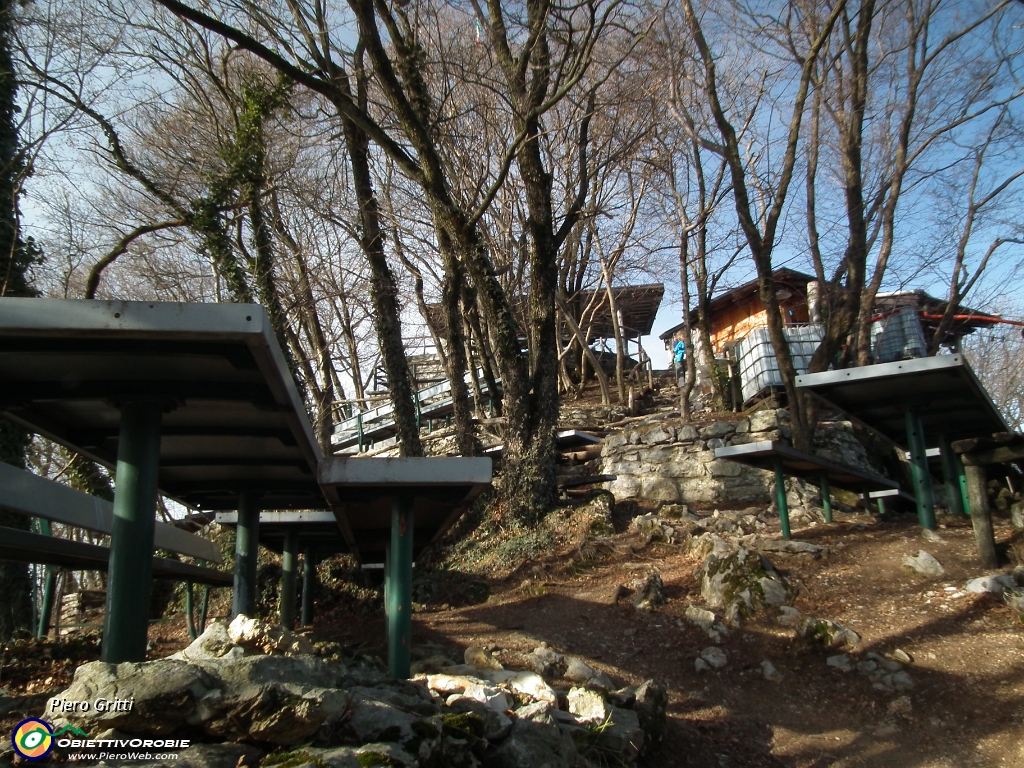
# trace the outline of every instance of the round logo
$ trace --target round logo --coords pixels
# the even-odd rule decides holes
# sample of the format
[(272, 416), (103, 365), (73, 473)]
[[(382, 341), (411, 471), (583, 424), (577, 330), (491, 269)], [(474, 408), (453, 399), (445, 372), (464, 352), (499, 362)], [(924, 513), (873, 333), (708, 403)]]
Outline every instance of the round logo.
[(30, 718), (21, 722), (14, 730), (12, 736), (12, 744), (17, 754), (28, 760), (38, 760), (47, 756), (53, 748), (54, 743), (53, 732), (49, 724), (41, 719)]

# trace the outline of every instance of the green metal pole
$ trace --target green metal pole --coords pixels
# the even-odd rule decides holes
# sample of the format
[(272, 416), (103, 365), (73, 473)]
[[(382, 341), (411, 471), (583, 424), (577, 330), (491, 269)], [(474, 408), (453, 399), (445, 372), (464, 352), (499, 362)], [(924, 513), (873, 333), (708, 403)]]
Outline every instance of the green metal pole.
[(239, 497), (238, 517), (236, 532), (234, 572), (234, 586), (232, 606), (232, 617), (242, 614), (251, 617), (255, 615), (257, 599), (257, 565), (259, 534), (260, 500), (258, 494), (244, 491)]
[(301, 608), (301, 625), (306, 626), (311, 626), (313, 622), (314, 606), (314, 593), (316, 582), (315, 557), (313, 547), (307, 545), (303, 554), (303, 582)]
[[(37, 630), (37, 638), (44, 638), (48, 635), (55, 591), (57, 574), (57, 568), (50, 566), (46, 566), (44, 583), (39, 611)], [(47, 536), (52, 534), (49, 521), (39, 518), (38, 522), (40, 533)]]
[(960, 495), (964, 515), (970, 517), (971, 513), (971, 509), (968, 492), (966, 472), (962, 461), (962, 457), (958, 454), (952, 453), (958, 481), (957, 485)]
[(364, 452), (363, 444), (364, 440), (362, 418), (362, 412), (360, 411), (357, 415), (357, 452)]
[(950, 513), (956, 515), (964, 515), (963, 501), (958, 470), (956, 463), (956, 458), (949, 441), (945, 435), (940, 435), (939, 442), (944, 484), (947, 498), (947, 505)]
[(107, 591), (101, 658), (105, 663), (144, 662), (147, 648), (153, 551), (162, 412), (161, 403), (155, 400), (124, 401), (121, 411)]
[(877, 502), (879, 514), (881, 516), (885, 516), (886, 512), (885, 502), (883, 497), (878, 497)]
[(296, 595), (297, 591), (298, 531), (294, 528), (286, 531), (284, 539), (282, 562), (281, 593), (280, 600), (280, 618), (282, 626), (288, 629), (292, 629), (295, 621)]
[(775, 459), (774, 465), (775, 469), (775, 492), (782, 530), (783, 539), (790, 539), (791, 535), (788, 506), (788, 502), (786, 496), (785, 481), (785, 477), (782, 463), (780, 459)]
[(918, 512), (919, 523), (923, 528), (935, 530), (936, 526), (934, 510), (934, 501), (930, 475), (927, 460), (925, 439), (921, 422), (917, 412), (913, 409), (906, 409), (905, 414), (908, 447), (911, 453), (911, 465)]
[(413, 544), (413, 504), (411, 496), (396, 495), (392, 501), (392, 516), (390, 558), (390, 576), (387, 593), (388, 656), (390, 673), (397, 679), (407, 679), (410, 673), (412, 560)]
[(822, 474), (820, 478), (820, 488), (825, 521), (828, 523), (833, 523), (833, 513), (830, 489), (830, 483), (827, 475)]

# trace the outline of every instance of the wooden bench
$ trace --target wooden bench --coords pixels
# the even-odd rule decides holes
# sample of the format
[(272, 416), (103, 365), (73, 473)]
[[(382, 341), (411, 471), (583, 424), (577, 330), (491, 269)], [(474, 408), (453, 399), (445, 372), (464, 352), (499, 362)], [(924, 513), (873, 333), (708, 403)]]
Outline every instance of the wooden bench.
[(754, 443), (724, 447), (715, 450), (715, 458), (732, 461), (775, 473), (775, 492), (784, 538), (790, 539), (789, 514), (784, 482), (786, 475), (817, 481), (820, 486), (825, 520), (832, 523), (831, 484), (850, 490), (863, 492), (900, 490), (897, 482), (874, 473), (845, 465), (827, 458), (800, 451), (781, 441), (763, 441)]

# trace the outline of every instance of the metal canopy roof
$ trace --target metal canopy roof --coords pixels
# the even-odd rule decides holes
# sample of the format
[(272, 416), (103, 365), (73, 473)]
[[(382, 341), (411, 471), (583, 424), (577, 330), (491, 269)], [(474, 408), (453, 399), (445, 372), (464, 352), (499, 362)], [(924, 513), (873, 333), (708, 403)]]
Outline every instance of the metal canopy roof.
[(264, 309), (258, 305), (168, 303), (7, 298), (0, 299), (0, 410), (7, 417), (111, 468), (116, 464), (121, 401), (138, 396), (165, 398), (160, 455), (159, 485), (161, 492), (203, 509), (235, 509), (240, 491), (261, 491), (265, 508), (323, 508), (326, 504), (315, 475), (321, 454), (293, 378)]
[(458, 519), (474, 499), (492, 482), (492, 463), (490, 458), (447, 457), (443, 458), (352, 458), (341, 456), (324, 459), (319, 470), (320, 482), (331, 506), (338, 512), (344, 536), (350, 550), (363, 562), (383, 562), (385, 547), (391, 541), (392, 499), (397, 495), (412, 497), (414, 527), (413, 556), (417, 557), (431, 544), (437, 541)]
[(1010, 430), (963, 356), (957, 353), (797, 376), (797, 388), (809, 389), (901, 445), (906, 445), (905, 410), (913, 407), (919, 412), (927, 440), (936, 441), (941, 434), (952, 441)]

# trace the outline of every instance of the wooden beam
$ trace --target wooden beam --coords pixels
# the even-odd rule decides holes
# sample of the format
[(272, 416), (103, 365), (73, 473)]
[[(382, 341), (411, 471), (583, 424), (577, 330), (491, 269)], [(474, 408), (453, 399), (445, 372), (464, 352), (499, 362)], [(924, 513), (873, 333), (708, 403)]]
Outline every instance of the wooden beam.
[(990, 508), (987, 493), (987, 473), (984, 466), (970, 465), (965, 465), (970, 510), (975, 539), (981, 561), (984, 568), (989, 569), (996, 569), (999, 563), (996, 549)]

